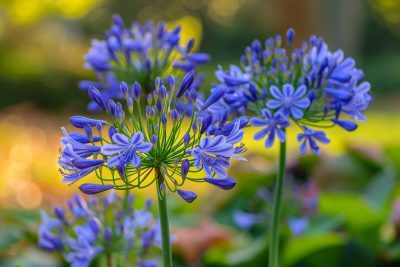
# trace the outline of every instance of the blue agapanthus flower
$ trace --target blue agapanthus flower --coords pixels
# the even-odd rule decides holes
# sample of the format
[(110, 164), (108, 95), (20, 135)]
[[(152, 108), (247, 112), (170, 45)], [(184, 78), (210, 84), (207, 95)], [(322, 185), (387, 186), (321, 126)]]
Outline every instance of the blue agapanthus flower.
[[(283, 120), (287, 121), (285, 128), (291, 124), (299, 127), (303, 133), (299, 135), (298, 141), (302, 142), (306, 129), (321, 128), (328, 128), (337, 125), (348, 131), (353, 131), (358, 127), (354, 120), (365, 121), (364, 111), (368, 108), (372, 100), (369, 83), (364, 81), (362, 71), (355, 66), (355, 60), (349, 57), (345, 57), (342, 50), (330, 51), (323, 39), (311, 36), (309, 42), (303, 42), (300, 47), (293, 47), (294, 32), (291, 28), (286, 35), (286, 43), (280, 35), (267, 39), (264, 44), (257, 40), (245, 49), (245, 53), (240, 60), (240, 66), (231, 66), (227, 71), (220, 67), (216, 72), (216, 76), (220, 83), (226, 87), (226, 92), (224, 96), (214, 108), (215, 113), (222, 112), (226, 110), (232, 115), (245, 115), (256, 118), (265, 117), (265, 111), (266, 107), (272, 115), (280, 114)], [(273, 142), (275, 131), (269, 130), (263, 137), (267, 137), (266, 146), (270, 146)], [(312, 147), (311, 151), (315, 153), (319, 152), (318, 146), (315, 142), (311, 142)], [(259, 119), (251, 119), (258, 126), (264, 126)], [(281, 142), (286, 141), (282, 133), (279, 136)], [(319, 142), (327, 143), (328, 138), (324, 137)]]
[[(289, 229), (293, 235), (302, 235), (307, 231), (314, 218), (318, 213), (319, 193), (319, 189), (313, 181), (309, 180), (304, 183), (295, 182), (285, 184), (285, 198), (283, 204), (291, 207), (285, 212), (284, 217), (287, 223)], [(237, 210), (233, 215), (234, 222), (241, 230), (252, 230), (256, 229), (264, 231), (268, 230), (268, 225), (264, 222), (268, 222), (272, 212), (272, 194), (265, 188), (259, 188), (256, 194), (256, 197), (249, 202), (252, 208), (245, 211), (241, 210)]]
[[(92, 194), (110, 189), (125, 190), (148, 187), (155, 182), (172, 192), (176, 192), (187, 202), (195, 201), (197, 195), (180, 187), (187, 181), (205, 182), (226, 190), (233, 188), (236, 183), (234, 179), (227, 177), (231, 159), (246, 160), (240, 155), (246, 150), (241, 141), (245, 132), (241, 129), (247, 125), (248, 118), (244, 117), (229, 121), (227, 116), (217, 116), (211, 111), (216, 103), (224, 96), (225, 86), (214, 89), (207, 98), (201, 99), (197, 94), (194, 71), (189, 71), (180, 82), (173, 76), (169, 76), (164, 80), (156, 77), (152, 92), (147, 93), (137, 81), (130, 85), (122, 81), (119, 87), (124, 100), (123, 102), (102, 99), (100, 91), (93, 87), (88, 90), (90, 98), (109, 115), (109, 122), (74, 115), (71, 119), (71, 124), (84, 133), (69, 133), (63, 128), (64, 135), (61, 139), (62, 151), (59, 162), (65, 182), (74, 183), (90, 173), (95, 173), (99, 180), (97, 184), (85, 183), (80, 186), (82, 192)], [(192, 173), (204, 173), (201, 177)]]
[[(181, 44), (180, 27), (169, 30), (164, 23), (154, 24), (151, 21), (143, 25), (136, 23), (129, 27), (125, 26), (124, 22), (120, 16), (114, 15), (111, 27), (105, 34), (105, 40), (93, 40), (92, 45), (85, 57), (85, 64), (86, 68), (93, 70), (98, 78), (98, 81), (82, 81), (79, 87), (83, 90), (87, 90), (92, 86), (97, 88), (101, 94), (101, 98), (105, 100), (119, 98), (124, 98), (119, 87), (120, 82), (125, 81), (130, 84), (137, 80), (144, 88), (148, 93), (154, 89), (154, 81), (156, 77), (166, 77), (170, 74), (174, 74), (185, 73), (196, 68), (199, 65), (206, 64), (210, 59), (208, 55), (203, 53), (192, 53), (192, 49), (194, 44), (194, 40), (190, 40), (187, 44)], [(94, 101), (89, 104), (89, 109), (93, 111), (99, 111), (101, 107)]]
[(128, 203), (125, 207), (122, 200), (113, 190), (106, 198), (98, 198), (92, 197), (87, 201), (79, 195), (74, 195), (68, 202), (68, 210), (61, 207), (55, 207), (53, 216), (49, 216), (46, 212), (41, 211), (42, 222), (39, 228), (39, 238), (38, 243), (41, 248), (48, 251), (59, 251), (73, 267), (86, 267), (97, 260), (105, 262), (112, 262), (121, 264), (121, 260), (133, 262), (139, 266), (158, 266), (157, 261), (148, 259), (149, 250), (153, 247), (160, 247), (160, 232), (158, 224), (149, 210), (150, 204), (149, 200), (143, 210), (132, 210), (133, 194), (127, 198)]

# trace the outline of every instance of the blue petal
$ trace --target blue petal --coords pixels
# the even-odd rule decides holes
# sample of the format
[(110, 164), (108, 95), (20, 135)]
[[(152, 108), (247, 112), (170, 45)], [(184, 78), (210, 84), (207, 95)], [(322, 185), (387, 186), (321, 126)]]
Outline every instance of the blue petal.
[(278, 88), (279, 87), (273, 86), (270, 87), (270, 92), (273, 97), (277, 99), (279, 99), (283, 98), (283, 94), (282, 93)]

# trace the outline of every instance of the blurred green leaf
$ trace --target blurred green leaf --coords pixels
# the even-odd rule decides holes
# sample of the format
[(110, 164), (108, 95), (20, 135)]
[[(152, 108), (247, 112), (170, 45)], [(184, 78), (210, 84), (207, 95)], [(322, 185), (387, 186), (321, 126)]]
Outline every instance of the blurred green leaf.
[(284, 251), (284, 266), (292, 266), (300, 261), (305, 258), (317, 252), (328, 248), (342, 246), (345, 244), (345, 240), (343, 236), (335, 233), (325, 233), (327, 234), (315, 235), (306, 235), (295, 237), (289, 240)]
[(369, 200), (381, 208), (388, 200), (390, 196), (395, 188), (396, 182), (395, 172), (391, 168), (381, 172), (374, 176), (367, 186), (366, 185), (365, 193)]

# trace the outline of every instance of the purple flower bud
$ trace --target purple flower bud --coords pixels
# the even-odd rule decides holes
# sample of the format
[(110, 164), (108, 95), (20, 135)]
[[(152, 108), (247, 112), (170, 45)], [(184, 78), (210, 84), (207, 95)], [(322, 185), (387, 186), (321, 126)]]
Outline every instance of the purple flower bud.
[(195, 122), (192, 126), (192, 130), (195, 134), (197, 132), (198, 128), (197, 124)]
[(191, 191), (182, 190), (178, 189), (177, 192), (182, 198), (183, 199), (188, 203), (192, 203), (197, 197), (197, 194)]
[(204, 178), (204, 181), (209, 183), (220, 188), (224, 190), (229, 190), (233, 188), (236, 184), (236, 180), (228, 177), (226, 178)]
[(176, 69), (180, 69), (186, 72), (195, 71), (193, 70), (197, 67), (196, 66), (195, 64), (191, 62), (186, 62), (176, 61), (173, 63), (173, 67), (178, 68)]
[(89, 87), (88, 92), (89, 97), (99, 106), (103, 109), (106, 109), (106, 107), (103, 99), (99, 90), (94, 87)]
[(252, 44), (252, 48), (254, 51), (254, 52), (258, 54), (261, 50), (262, 47), (260, 41), (256, 39), (257, 40), (254, 40)]
[(157, 137), (154, 133), (151, 138), (151, 143), (155, 146), (157, 143)]
[(212, 122), (212, 115), (209, 113), (207, 114), (202, 118), (201, 123), (200, 134), (201, 134), (205, 133), (211, 124)]
[(157, 110), (160, 112), (161, 112), (162, 108), (162, 103), (161, 99), (158, 99), (156, 105)]
[(167, 121), (167, 116), (163, 113), (161, 117), (161, 121), (163, 125), (166, 125)]
[(175, 109), (173, 109), (170, 113), (171, 118), (174, 124), (175, 124), (177, 120), (178, 120), (180, 116), (177, 110)]
[(157, 77), (155, 80), (155, 87), (157, 91), (159, 89), (161, 84), (162, 84), (162, 79), (161, 81), (160, 77)]
[(104, 230), (103, 236), (104, 234), (104, 240), (107, 245), (111, 244), (112, 240), (112, 232), (110, 228), (108, 227), (107, 226)]
[(150, 105), (152, 105), (153, 99), (153, 97), (151, 93), (150, 92), (147, 96), (147, 103)]
[(167, 95), (167, 90), (165, 86), (163, 85), (161, 85), (158, 92), (160, 97), (160, 98), (165, 99)]
[(139, 83), (135, 81), (133, 85), (133, 93), (136, 100), (138, 101), (140, 97), (141, 93), (141, 87)]
[(197, 97), (197, 90), (194, 88), (193, 88), (189, 90), (188, 93), (188, 97), (189, 101), (191, 101), (195, 102)]
[(149, 106), (146, 106), (146, 116), (150, 118), (153, 118), (155, 113), (154, 108)]
[(59, 207), (55, 207), (54, 209), (54, 213), (57, 217), (59, 220), (64, 221), (65, 221), (65, 212), (63, 208)]
[(89, 225), (93, 232), (97, 235), (99, 234), (101, 228), (101, 224), (99, 220), (96, 218), (91, 218), (89, 222)]
[(115, 118), (117, 117), (116, 103), (111, 99), (108, 99), (106, 104), (108, 113)]
[(280, 47), (282, 43), (282, 37), (280, 35), (276, 35), (275, 38), (276, 47)]
[(170, 75), (166, 78), (168, 85), (169, 83), (169, 85), (171, 89), (175, 87), (175, 77), (171, 75)]
[(288, 30), (286, 34), (287, 41), (289, 45), (289, 47), (292, 43), (294, 39), (295, 33), (293, 29), (292, 28), (288, 29)]
[(127, 103), (128, 111), (131, 113), (133, 113), (133, 99), (130, 97), (127, 98)]
[(225, 136), (229, 135), (237, 122), (239, 122), (239, 129), (241, 129), (247, 125), (249, 121), (249, 118), (245, 116), (236, 119), (227, 124), (221, 128), (222, 134)]
[(186, 53), (189, 53), (192, 49), (194, 45), (195, 42), (194, 39), (190, 39), (187, 44), (186, 47)]
[(358, 125), (355, 123), (351, 121), (348, 121), (336, 119), (332, 119), (331, 121), (340, 126), (346, 130), (349, 131), (353, 131), (357, 129)]
[(125, 99), (129, 98), (128, 97), (128, 87), (127, 83), (123, 81), (123, 82), (120, 83), (120, 88), (121, 92)]
[(181, 97), (191, 86), (194, 80), (195, 73), (194, 70), (187, 72), (183, 79), (179, 88), (176, 95), (177, 98)]
[(216, 102), (224, 95), (226, 91), (226, 87), (222, 85), (217, 85), (213, 90), (210, 95), (204, 103), (201, 109), (204, 110)]
[(181, 174), (183, 179), (186, 179), (188, 173), (190, 168), (190, 163), (188, 159), (184, 159), (181, 164)]
[(108, 130), (108, 134), (111, 141), (113, 135), (117, 133), (117, 130), (112, 126), (110, 126)]
[(102, 125), (108, 124), (107, 123), (106, 121), (93, 119), (88, 118), (81, 116), (72, 116), (71, 118), (70, 116), (70, 121), (73, 126), (77, 128), (84, 128), (84, 125), (88, 125), (92, 127), (96, 126), (98, 122), (99, 123)]
[(85, 183), (81, 185), (80, 184), (79, 188), (83, 193), (91, 195), (94, 194), (100, 193), (114, 188), (114, 186), (109, 184), (105, 185), (101, 184), (97, 184)]
[(184, 142), (184, 145), (187, 146), (189, 144), (190, 140), (190, 134), (188, 133), (186, 133), (183, 138)]

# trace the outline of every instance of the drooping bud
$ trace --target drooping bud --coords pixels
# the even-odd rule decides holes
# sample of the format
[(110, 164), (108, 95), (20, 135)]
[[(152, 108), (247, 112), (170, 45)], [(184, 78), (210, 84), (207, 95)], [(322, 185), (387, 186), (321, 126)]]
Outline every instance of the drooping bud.
[(217, 85), (213, 90), (210, 95), (204, 103), (202, 107), (202, 110), (204, 110), (216, 102), (224, 95), (226, 91), (226, 87), (223, 85)]
[(183, 199), (188, 203), (192, 203), (197, 197), (197, 194), (191, 191), (182, 190), (178, 189), (177, 192), (182, 198)]
[(188, 173), (190, 168), (190, 163), (188, 159), (184, 159), (181, 164), (181, 171), (182, 179), (186, 179)]
[(95, 194), (103, 192), (110, 189), (114, 188), (114, 186), (109, 184), (104, 185), (102, 184), (97, 184), (85, 183), (81, 185), (80, 184), (79, 188), (83, 193), (91, 195), (91, 194)]
[(183, 79), (176, 95), (177, 98), (180, 98), (191, 86), (194, 80), (195, 73), (194, 70), (187, 72)]

